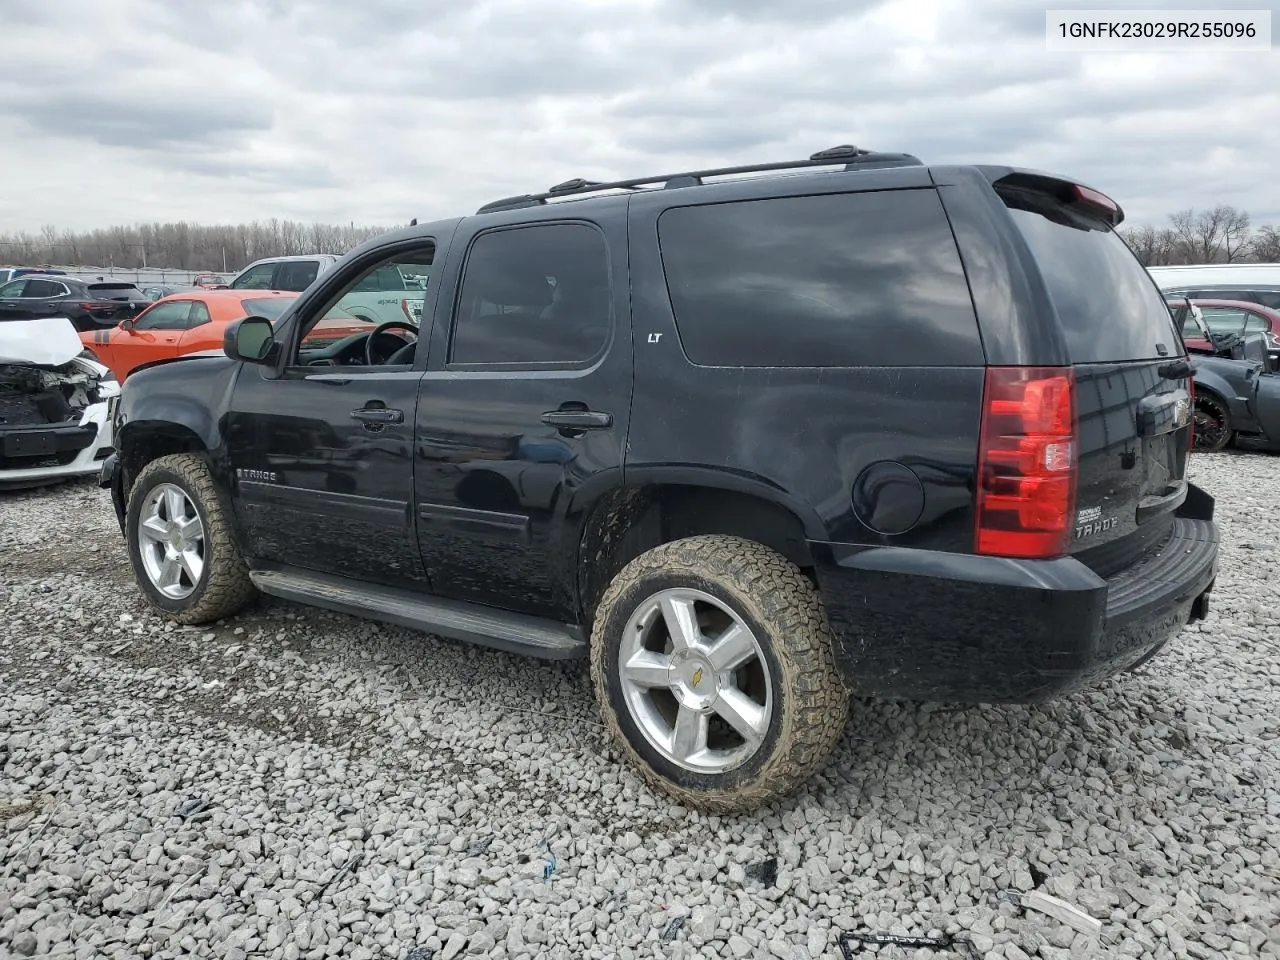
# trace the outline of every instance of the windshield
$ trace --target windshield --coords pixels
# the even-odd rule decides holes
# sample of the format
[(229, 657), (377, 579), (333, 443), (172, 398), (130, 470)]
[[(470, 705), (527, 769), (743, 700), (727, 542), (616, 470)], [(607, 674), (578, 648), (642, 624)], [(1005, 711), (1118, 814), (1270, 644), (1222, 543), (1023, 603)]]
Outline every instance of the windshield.
[(245, 299), (241, 301), (247, 316), (261, 316), (273, 321), (278, 320), (295, 298), (282, 296), (269, 298)]

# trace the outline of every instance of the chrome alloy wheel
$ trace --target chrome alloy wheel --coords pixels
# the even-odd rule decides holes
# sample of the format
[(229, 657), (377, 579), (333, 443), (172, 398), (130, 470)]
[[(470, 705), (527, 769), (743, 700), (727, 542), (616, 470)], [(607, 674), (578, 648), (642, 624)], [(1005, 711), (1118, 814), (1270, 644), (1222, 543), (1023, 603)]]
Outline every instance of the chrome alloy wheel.
[(722, 602), (701, 591), (683, 588), (662, 590), (642, 603), (627, 622), (619, 651), (618, 668), (620, 685), (630, 716), (650, 745), (669, 761), (687, 770), (703, 774), (722, 774), (742, 764), (758, 750), (768, 730), (773, 710), (772, 681), (760, 644), (745, 623)]
[(143, 567), (153, 586), (168, 599), (181, 600), (189, 596), (200, 582), (206, 559), (206, 542), (202, 521), (193, 503), (181, 488), (173, 484), (161, 483), (148, 493), (140, 511), (137, 530), (139, 552)]

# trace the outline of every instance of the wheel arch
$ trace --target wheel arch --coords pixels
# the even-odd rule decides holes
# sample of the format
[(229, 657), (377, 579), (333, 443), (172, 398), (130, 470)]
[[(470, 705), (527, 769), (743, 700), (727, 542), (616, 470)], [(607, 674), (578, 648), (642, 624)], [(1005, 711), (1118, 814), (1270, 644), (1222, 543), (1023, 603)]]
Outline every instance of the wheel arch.
[(710, 471), (679, 475), (657, 471), (637, 475), (629, 472), (627, 485), (614, 487), (598, 496), (583, 513), (577, 536), (577, 590), (580, 621), (589, 632), (599, 599), (618, 572), (635, 557), (659, 545), (697, 535), (723, 534), (751, 540), (774, 550), (807, 572), (814, 564), (807, 540), (822, 538), (822, 526), (815, 511), (776, 488), (738, 476)]
[(134, 480), (148, 463), (166, 455), (182, 453), (197, 453), (208, 457), (209, 446), (200, 429), (208, 425), (178, 417), (167, 416), (163, 418), (132, 419), (118, 427), (115, 443), (122, 473), (122, 493), (126, 501)]

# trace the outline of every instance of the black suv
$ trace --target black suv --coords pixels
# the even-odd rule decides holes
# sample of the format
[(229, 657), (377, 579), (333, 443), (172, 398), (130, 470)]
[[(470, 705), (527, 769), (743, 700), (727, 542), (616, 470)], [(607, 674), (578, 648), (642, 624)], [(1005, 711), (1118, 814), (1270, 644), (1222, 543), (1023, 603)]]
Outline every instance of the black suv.
[[(926, 166), (912, 156), (837, 147), (806, 160), (605, 183), (579, 181), (486, 205), (476, 215), (398, 230), (354, 249), (275, 322), (251, 316), (227, 331), (225, 356), (169, 361), (132, 374), (115, 419), (118, 456), (104, 469), (139, 585), (153, 606), (187, 624), (235, 613), (259, 592), (545, 658), (589, 657), (600, 709), (618, 743), (649, 780), (691, 806), (727, 812), (784, 796), (826, 763), (843, 732), (851, 694), (977, 702), (1036, 702), (1137, 665), (1206, 610), (1219, 552), (1211, 498), (1184, 479), (1192, 433), (1190, 363), (1159, 291), (1113, 229), (1123, 214), (1105, 195), (1066, 179), (1001, 166)], [(387, 265), (430, 279), (421, 328), (399, 320), (314, 348), (305, 334), (361, 278)]]
[(150, 305), (150, 298), (133, 283), (112, 281), (89, 281), (62, 275), (29, 274), (0, 286), (0, 321), (52, 317), (67, 317), (78, 332), (82, 332), (113, 326), (121, 320), (133, 317)]

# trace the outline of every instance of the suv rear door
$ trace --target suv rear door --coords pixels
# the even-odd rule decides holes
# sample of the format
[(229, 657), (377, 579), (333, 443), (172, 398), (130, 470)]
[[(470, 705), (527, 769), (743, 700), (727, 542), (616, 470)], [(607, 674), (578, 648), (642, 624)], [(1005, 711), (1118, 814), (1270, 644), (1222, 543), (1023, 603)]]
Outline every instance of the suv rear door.
[(597, 206), (588, 220), (554, 208), (535, 212), (537, 220), (502, 224), (484, 216), (462, 221), (438, 282), (439, 297), (428, 364), (417, 408), (414, 478), (419, 544), (435, 593), (446, 597), (503, 606), (509, 610), (572, 622), (577, 620), (576, 565), (563, 560), (577, 555), (577, 526), (589, 491), (601, 492), (619, 484), (629, 421), (632, 380), (625, 205)]
[(1055, 360), (1065, 359), (1074, 371), (1079, 457), (1074, 528), (1068, 551), (1105, 578), (1125, 568), (1156, 545), (1173, 529), (1174, 514), (1187, 497), (1186, 467), (1190, 445), (1191, 416), (1189, 380), (1176, 369), (1187, 353), (1161, 292), (1111, 225), (1103, 197), (1076, 194), (1074, 185), (1038, 175), (1010, 173), (994, 183), (1023, 248), (1021, 256), (1033, 286), (1028, 302), (1037, 304), (1037, 315), (1024, 318), (1030, 324), (1055, 321), (1062, 342)]

